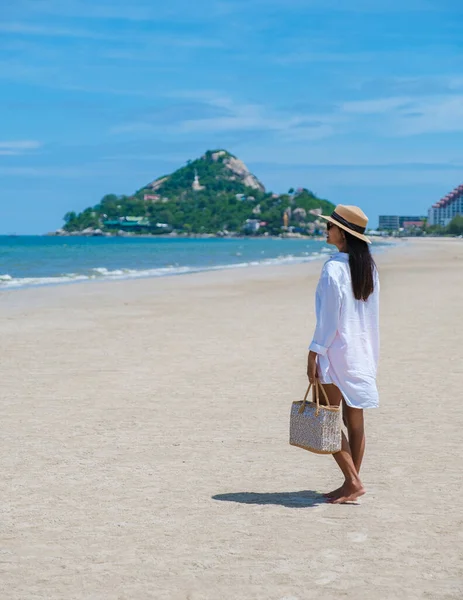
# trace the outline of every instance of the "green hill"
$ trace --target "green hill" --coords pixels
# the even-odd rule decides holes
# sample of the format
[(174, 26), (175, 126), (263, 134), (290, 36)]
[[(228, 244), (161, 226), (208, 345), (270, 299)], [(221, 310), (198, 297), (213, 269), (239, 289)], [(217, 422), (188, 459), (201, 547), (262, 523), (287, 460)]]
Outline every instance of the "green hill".
[(163, 233), (173, 231), (180, 233), (213, 233), (223, 232), (268, 234), (277, 235), (283, 231), (285, 211), (288, 225), (303, 233), (312, 233), (319, 229), (314, 223), (316, 216), (308, 211), (322, 209), (324, 213), (333, 211), (334, 205), (318, 198), (307, 189), (292, 190), (287, 194), (277, 195), (266, 191), (264, 186), (247, 168), (242, 161), (224, 150), (208, 151), (199, 159), (191, 161), (170, 175), (163, 176), (144, 186), (131, 196), (106, 195), (96, 206), (87, 208), (79, 214), (72, 212), (66, 214), (64, 230), (70, 233), (86, 230), (117, 231), (132, 231), (136, 233)]

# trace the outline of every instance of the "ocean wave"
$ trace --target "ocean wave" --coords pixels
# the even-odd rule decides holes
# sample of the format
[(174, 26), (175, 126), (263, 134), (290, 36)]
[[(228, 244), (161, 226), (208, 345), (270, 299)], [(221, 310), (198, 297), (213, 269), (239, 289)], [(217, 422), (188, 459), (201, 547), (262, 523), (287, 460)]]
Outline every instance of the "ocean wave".
[(61, 284), (62, 283), (67, 283), (90, 280), (90, 278), (84, 275), (66, 274), (62, 276), (38, 277), (12, 278), (14, 277), (5, 278), (5, 276), (0, 276), (0, 289), (11, 288), (17, 288), (37, 286)]
[(299, 256), (290, 254), (276, 257), (239, 263), (225, 264), (210, 266), (183, 266), (175, 265), (150, 269), (117, 269), (113, 270), (103, 267), (94, 267), (88, 274), (68, 273), (57, 276), (15, 278), (8, 274), (0, 275), (0, 289), (13, 289), (29, 287), (64, 284), (86, 281), (93, 281), (116, 280), (170, 276), (201, 272), (235, 269), (240, 269), (258, 266), (273, 266), (305, 263), (325, 258), (327, 254), (320, 252), (310, 253), (305, 253)]

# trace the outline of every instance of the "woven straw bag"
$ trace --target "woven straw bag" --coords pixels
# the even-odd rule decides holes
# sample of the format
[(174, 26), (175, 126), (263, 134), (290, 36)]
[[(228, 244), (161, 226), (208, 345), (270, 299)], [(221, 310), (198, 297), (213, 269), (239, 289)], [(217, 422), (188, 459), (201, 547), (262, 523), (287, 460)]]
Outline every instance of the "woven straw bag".
[[(292, 403), (290, 418), (290, 444), (319, 454), (331, 454), (341, 450), (341, 416), (340, 407), (330, 405), (329, 400), (322, 385), (316, 379), (315, 388), (315, 402), (307, 400), (312, 384), (308, 388), (303, 401), (296, 401)], [(320, 405), (319, 398), (319, 388), (321, 388), (328, 406)]]

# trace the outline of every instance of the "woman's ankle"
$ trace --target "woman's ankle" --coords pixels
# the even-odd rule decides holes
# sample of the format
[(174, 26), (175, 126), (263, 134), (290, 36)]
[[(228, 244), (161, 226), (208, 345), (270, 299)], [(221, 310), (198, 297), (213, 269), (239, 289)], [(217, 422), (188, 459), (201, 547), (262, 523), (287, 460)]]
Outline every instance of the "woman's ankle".
[(360, 479), (359, 475), (357, 475), (345, 479), (345, 485), (351, 487), (362, 487), (362, 483)]

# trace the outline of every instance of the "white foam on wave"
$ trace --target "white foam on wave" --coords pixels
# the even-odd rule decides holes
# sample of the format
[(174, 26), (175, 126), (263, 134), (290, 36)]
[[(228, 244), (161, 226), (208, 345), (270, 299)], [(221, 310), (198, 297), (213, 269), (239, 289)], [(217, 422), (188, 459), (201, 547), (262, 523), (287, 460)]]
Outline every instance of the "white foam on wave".
[(0, 290), (6, 288), (10, 289), (34, 286), (48, 285), (52, 285), (64, 283), (68, 283), (87, 280), (90, 278), (84, 275), (66, 274), (67, 275), (52, 277), (39, 277), (13, 278), (5, 279), (2, 275), (0, 278)]
[(110, 270), (104, 267), (93, 268), (88, 275), (73, 273), (69, 273), (57, 276), (15, 278), (8, 274), (0, 275), (0, 289), (12, 289), (70, 283), (85, 281), (92, 281), (115, 280), (169, 276), (208, 271), (231, 269), (239, 269), (257, 266), (273, 266), (304, 263), (320, 259), (326, 256), (320, 252), (310, 254), (305, 252), (303, 256), (283, 255), (277, 257), (240, 263), (209, 266), (181, 266), (175, 265), (151, 269), (136, 270), (132, 269), (120, 269)]

